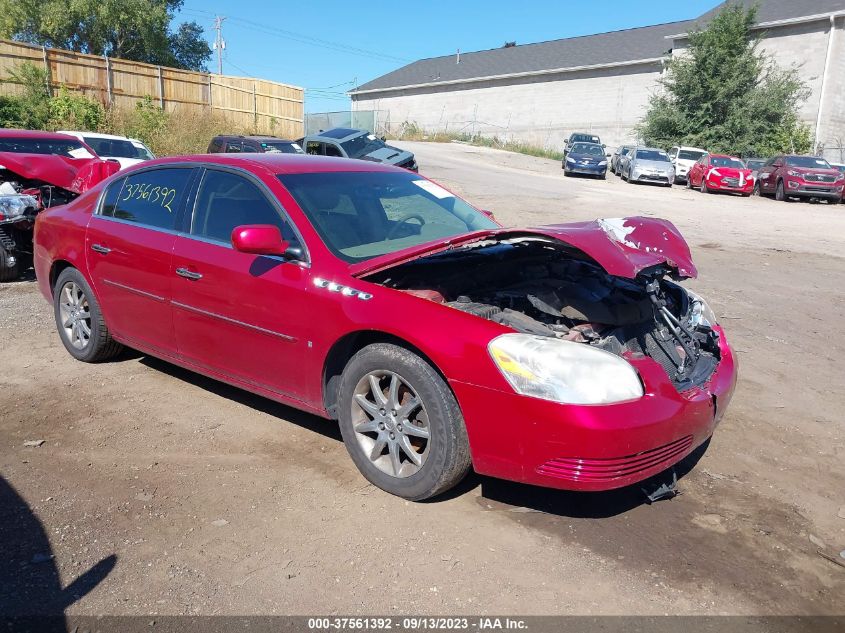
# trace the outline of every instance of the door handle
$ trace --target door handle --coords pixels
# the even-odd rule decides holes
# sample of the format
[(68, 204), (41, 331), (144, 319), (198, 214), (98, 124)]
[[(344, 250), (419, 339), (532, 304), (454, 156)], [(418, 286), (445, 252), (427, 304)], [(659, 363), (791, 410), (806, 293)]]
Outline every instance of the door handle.
[(95, 251), (96, 252), (103, 254), (107, 254), (111, 252), (111, 249), (107, 247), (103, 246), (99, 244), (92, 244), (91, 249)]
[(201, 279), (203, 275), (200, 273), (188, 270), (187, 268), (181, 267), (176, 269), (176, 274), (187, 279), (193, 280), (197, 280)]

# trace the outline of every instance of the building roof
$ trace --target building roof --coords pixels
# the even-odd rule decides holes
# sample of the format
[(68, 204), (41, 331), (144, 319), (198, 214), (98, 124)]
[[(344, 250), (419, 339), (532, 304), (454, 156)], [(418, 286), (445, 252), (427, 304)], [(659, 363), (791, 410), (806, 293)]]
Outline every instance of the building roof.
[(758, 23), (766, 23), (845, 11), (845, 0), (726, 0), (696, 19), (597, 34), (460, 54), (460, 64), (457, 54), (419, 60), (379, 77), (352, 90), (350, 94), (425, 85), (456, 84), (487, 79), (570, 71), (585, 68), (632, 64), (649, 60), (656, 60), (666, 55), (671, 47), (671, 36), (683, 34), (707, 23), (730, 2), (749, 7), (756, 4), (758, 8)]
[(353, 92), (425, 84), (433, 84), (513, 74), (547, 72), (557, 70), (569, 70), (586, 66), (614, 65), (642, 60), (655, 60), (665, 55), (670, 45), (665, 41), (665, 36), (686, 31), (693, 26), (691, 21), (677, 22), (598, 34), (461, 54), (459, 64), (456, 54), (416, 61), (358, 87)]
[(761, 24), (824, 14), (837, 13), (845, 11), (845, 0), (726, 0), (704, 14), (694, 21), (699, 25), (704, 25), (714, 17), (728, 4), (737, 4), (747, 9), (755, 5), (757, 6), (757, 21)]

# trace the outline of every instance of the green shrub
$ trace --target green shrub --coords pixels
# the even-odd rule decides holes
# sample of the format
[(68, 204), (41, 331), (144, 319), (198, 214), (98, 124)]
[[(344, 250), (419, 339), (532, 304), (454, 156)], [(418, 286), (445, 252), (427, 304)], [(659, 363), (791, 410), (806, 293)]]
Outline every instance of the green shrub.
[(105, 110), (100, 103), (83, 95), (70, 93), (66, 88), (62, 87), (57, 96), (51, 98), (48, 103), (49, 116), (48, 129), (64, 129), (86, 131), (95, 131), (99, 129), (105, 117)]

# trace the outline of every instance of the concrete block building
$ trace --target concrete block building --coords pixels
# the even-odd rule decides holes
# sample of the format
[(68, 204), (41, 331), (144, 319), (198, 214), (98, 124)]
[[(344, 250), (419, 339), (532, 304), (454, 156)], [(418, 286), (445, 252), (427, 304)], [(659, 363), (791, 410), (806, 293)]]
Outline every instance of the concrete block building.
[[(634, 127), (644, 114), (650, 93), (658, 88), (657, 82), (670, 56), (683, 54), (690, 31), (705, 25), (727, 2), (695, 19), (593, 35), (418, 60), (351, 90), (352, 110), (377, 110), (382, 123), (393, 130), (408, 122), (429, 132), (444, 131), (511, 138), (546, 147), (559, 147), (572, 131), (598, 133), (609, 147), (636, 141)], [(812, 93), (801, 109), (801, 117), (815, 131), (817, 142), (831, 160), (839, 160), (840, 150), (845, 144), (845, 0), (731, 0), (746, 6), (758, 4), (758, 21), (756, 28), (763, 38), (762, 47), (784, 68), (797, 64)]]

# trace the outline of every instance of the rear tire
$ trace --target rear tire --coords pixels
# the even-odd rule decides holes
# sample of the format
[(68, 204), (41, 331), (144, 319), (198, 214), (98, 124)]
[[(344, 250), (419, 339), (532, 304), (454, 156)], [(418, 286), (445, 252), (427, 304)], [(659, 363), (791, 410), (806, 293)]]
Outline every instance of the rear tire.
[(339, 427), (348, 452), (361, 473), (374, 485), (396, 496), (415, 501), (429, 498), (450, 489), (463, 479), (471, 467), (469, 444), (460, 408), (451, 391), (441, 376), (425, 361), (411, 351), (393, 344), (377, 343), (364, 348), (354, 355), (343, 371), (339, 388)]
[[(6, 282), (15, 280), (21, 275), (21, 265), (19, 257), (15, 256), (8, 252), (2, 244), (0, 244), (0, 282)], [(14, 263), (10, 265), (7, 263), (10, 257), (14, 258)]]
[(66, 268), (59, 276), (53, 288), (54, 315), (60, 338), (66, 349), (75, 359), (90, 363), (103, 361), (113, 357), (121, 351), (123, 346), (112, 338), (93, 292), (82, 274), (76, 268)]

